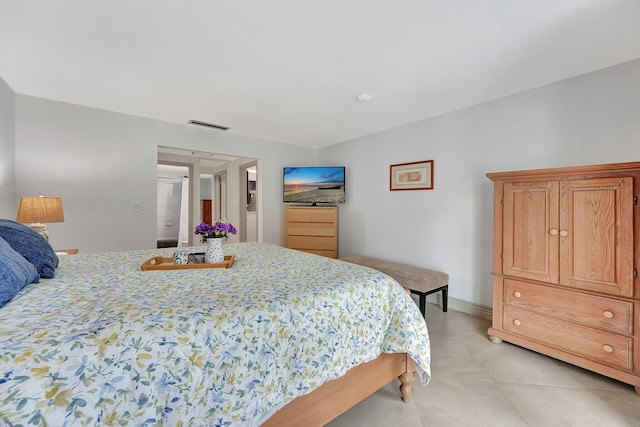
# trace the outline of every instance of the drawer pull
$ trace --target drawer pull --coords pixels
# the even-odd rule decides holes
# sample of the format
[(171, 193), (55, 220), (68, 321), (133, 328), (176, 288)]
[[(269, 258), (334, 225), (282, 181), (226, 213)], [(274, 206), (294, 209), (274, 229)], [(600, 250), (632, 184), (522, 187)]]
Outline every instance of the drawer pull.
[(513, 294), (516, 298), (520, 298), (522, 295), (519, 291), (515, 291)]
[(568, 236), (568, 232), (565, 230), (561, 230), (559, 234), (560, 234), (560, 236), (564, 237)]
[(614, 317), (614, 313), (608, 310), (606, 310), (603, 312), (603, 316), (608, 319), (612, 319)]
[(558, 234), (558, 230), (556, 229), (551, 229), (549, 232), (550, 235), (554, 236)]
[(604, 345), (603, 348), (604, 351), (608, 353), (613, 353), (614, 350), (612, 346), (608, 345)]
[(519, 326), (521, 325), (521, 322), (517, 319), (516, 318), (513, 322), (514, 325)]

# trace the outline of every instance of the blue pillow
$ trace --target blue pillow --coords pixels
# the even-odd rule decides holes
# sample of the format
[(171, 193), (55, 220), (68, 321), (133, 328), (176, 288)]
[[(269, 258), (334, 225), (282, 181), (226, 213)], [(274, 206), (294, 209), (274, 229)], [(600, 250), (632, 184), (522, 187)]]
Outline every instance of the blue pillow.
[(39, 282), (39, 276), (35, 267), (22, 256), (14, 250), (5, 240), (0, 237), (0, 308), (9, 301), (23, 288), (29, 284)]
[(28, 261), (35, 266), (41, 278), (53, 278), (55, 275), (55, 268), (58, 266), (59, 260), (54, 250), (48, 242), (39, 234), (27, 226), (10, 220), (0, 219), (0, 235), (13, 249), (24, 257)]

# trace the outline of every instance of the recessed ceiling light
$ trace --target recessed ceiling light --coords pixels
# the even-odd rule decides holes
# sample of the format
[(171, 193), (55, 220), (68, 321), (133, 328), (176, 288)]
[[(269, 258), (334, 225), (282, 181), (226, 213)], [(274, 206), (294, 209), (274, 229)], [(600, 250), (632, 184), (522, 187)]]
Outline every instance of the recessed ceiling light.
[(188, 124), (196, 125), (200, 126), (213, 128), (224, 131), (228, 131), (230, 128), (225, 126), (204, 122), (196, 120), (190, 120), (189, 119)]
[(192, 151), (192, 155), (196, 157), (214, 157), (215, 155), (214, 153), (197, 151)]
[(355, 97), (357, 101), (362, 103), (370, 101), (372, 99), (372, 95), (365, 93), (363, 93)]

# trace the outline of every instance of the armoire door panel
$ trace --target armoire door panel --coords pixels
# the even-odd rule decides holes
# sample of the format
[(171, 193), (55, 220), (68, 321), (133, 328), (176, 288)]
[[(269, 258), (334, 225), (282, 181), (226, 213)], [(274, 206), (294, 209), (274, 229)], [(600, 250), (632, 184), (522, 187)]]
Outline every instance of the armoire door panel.
[(558, 211), (559, 185), (557, 181), (540, 182), (505, 183), (504, 190), (504, 224), (505, 228), (503, 254), (503, 274), (554, 283), (558, 283)]
[(560, 216), (560, 283), (567, 286), (621, 296), (632, 296), (633, 292), (633, 178), (600, 178), (587, 180), (561, 181)]

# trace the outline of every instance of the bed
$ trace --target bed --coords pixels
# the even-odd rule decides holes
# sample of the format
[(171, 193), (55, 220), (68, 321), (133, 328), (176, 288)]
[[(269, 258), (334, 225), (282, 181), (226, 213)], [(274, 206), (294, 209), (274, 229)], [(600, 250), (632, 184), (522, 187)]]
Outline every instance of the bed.
[(226, 254), (236, 254), (232, 268), (158, 271), (142, 271), (139, 266), (151, 256), (171, 256), (172, 249), (61, 256), (54, 277), (27, 286), (0, 309), (0, 422), (9, 425), (135, 425), (202, 426), (323, 425), (397, 376), (402, 378), (404, 399), (409, 399), (414, 376), (424, 385), (430, 380), (430, 348), (426, 324), (414, 302), (392, 278), (369, 268), (263, 243), (224, 244)]

